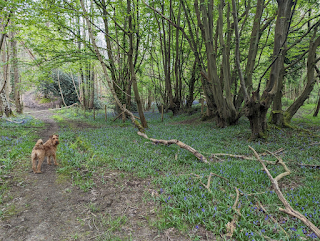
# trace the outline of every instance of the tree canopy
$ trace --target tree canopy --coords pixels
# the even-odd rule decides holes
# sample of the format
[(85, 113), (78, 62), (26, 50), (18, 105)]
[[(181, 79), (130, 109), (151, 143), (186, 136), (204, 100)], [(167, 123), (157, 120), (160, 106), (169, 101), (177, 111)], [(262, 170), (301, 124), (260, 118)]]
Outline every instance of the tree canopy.
[[(79, 94), (78, 99), (85, 108), (93, 108), (96, 97), (102, 87), (108, 85), (107, 89), (115, 101), (117, 110), (131, 110), (133, 104), (137, 105), (143, 127), (147, 126), (143, 116), (143, 106), (150, 106), (152, 102), (159, 106), (163, 105), (165, 111), (172, 111), (173, 115), (191, 109), (194, 99), (205, 99), (207, 110), (202, 119), (211, 119), (221, 127), (237, 124), (240, 117), (245, 116), (249, 119), (252, 131), (251, 139), (265, 137), (268, 121), (281, 127), (290, 126), (290, 120), (308, 98), (315, 103), (318, 99), (316, 81), (319, 76), (318, 57), (320, 41), (319, 27), (320, 21), (318, 1), (300, 1), (286, 0), (270, 1), (260, 0), (244, 1), (182, 0), (154, 1), (135, 0), (119, 1), (97, 0), (70, 1), (66, 0), (56, 1), (12, 1), (1, 2), (1, 52), (4, 67), (14, 63), (8, 53), (8, 41), (18, 41), (19, 51), (18, 62), (22, 69), (20, 86), (27, 85), (26, 80), (41, 84), (43, 77), (58, 69), (66, 74), (73, 74), (79, 81), (73, 91), (78, 88)], [(7, 82), (2, 81), (2, 95)], [(267, 114), (270, 110), (271, 116), (267, 121)]]

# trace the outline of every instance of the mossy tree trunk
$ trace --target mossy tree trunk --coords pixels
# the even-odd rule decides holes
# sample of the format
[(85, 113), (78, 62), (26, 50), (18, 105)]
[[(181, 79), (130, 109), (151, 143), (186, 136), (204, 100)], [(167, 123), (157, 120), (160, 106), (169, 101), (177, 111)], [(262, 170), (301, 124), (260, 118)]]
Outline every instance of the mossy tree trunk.
[(245, 113), (250, 122), (251, 130), (251, 135), (250, 139), (253, 140), (257, 138), (262, 138), (266, 136), (267, 126), (267, 112), (271, 105), (275, 95), (281, 89), (283, 76), (283, 69), (285, 56), (285, 52), (284, 50), (288, 34), (291, 21), (291, 16), (293, 9), (293, 0), (278, 0), (278, 8), (277, 19), (275, 28), (274, 41), (273, 57), (273, 61), (270, 66), (271, 66), (269, 79), (261, 97), (259, 93), (260, 89), (260, 82), (256, 91), (252, 92), (252, 96), (245, 106)]
[(18, 64), (17, 46), (17, 42), (15, 38), (15, 34), (13, 31), (11, 34), (11, 43), (12, 59), (13, 75), (13, 79), (14, 99), (17, 113), (20, 114), (21, 114), (23, 109), (20, 97), (20, 85), (19, 87), (20, 82), (20, 78)]

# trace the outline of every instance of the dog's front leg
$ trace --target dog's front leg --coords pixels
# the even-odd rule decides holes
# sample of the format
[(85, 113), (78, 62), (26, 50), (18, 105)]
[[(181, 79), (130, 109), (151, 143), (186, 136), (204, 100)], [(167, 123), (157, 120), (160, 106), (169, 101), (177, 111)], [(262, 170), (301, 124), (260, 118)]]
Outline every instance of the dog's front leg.
[(59, 165), (56, 160), (56, 155), (54, 153), (53, 157), (54, 161), (54, 165), (58, 166)]
[(50, 165), (51, 165), (51, 156), (49, 156), (51, 155), (47, 156), (47, 164)]

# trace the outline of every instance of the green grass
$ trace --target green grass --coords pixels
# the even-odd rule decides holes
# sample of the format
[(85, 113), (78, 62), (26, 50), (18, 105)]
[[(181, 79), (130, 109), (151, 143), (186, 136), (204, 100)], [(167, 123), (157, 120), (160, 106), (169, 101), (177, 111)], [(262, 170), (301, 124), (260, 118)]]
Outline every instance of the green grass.
[[(114, 121), (110, 112), (105, 122), (103, 110), (96, 112), (96, 118), (94, 122), (92, 113), (87, 112), (85, 119), (83, 112), (74, 109), (58, 111), (60, 126), (60, 144), (58, 150), (58, 155), (61, 165), (57, 171), (63, 176), (70, 176), (75, 184), (85, 191), (95, 186), (94, 178), (99, 171), (106, 168), (119, 170), (125, 173), (131, 173), (141, 178), (151, 178), (153, 187), (159, 194), (149, 198), (158, 202), (158, 220), (154, 225), (160, 229), (175, 228), (187, 232), (191, 229), (204, 228), (219, 236), (226, 234), (226, 224), (232, 220), (235, 213), (232, 208), (236, 197), (235, 186), (246, 195), (240, 196), (239, 205), (241, 215), (233, 236), (236, 240), (265, 240), (269, 238), (277, 240), (298, 240), (302, 236), (311, 240), (312, 232), (300, 221), (279, 211), (279, 207), (284, 207), (271, 187), (271, 183), (257, 161), (242, 160), (229, 157), (220, 157), (225, 161), (206, 164), (200, 162), (189, 152), (174, 145), (168, 146), (156, 145), (137, 135), (137, 131), (128, 121), (123, 125), (121, 120)], [(185, 120), (200, 117), (199, 112), (192, 116), (182, 115), (173, 118), (171, 113), (165, 115), (163, 124), (159, 114), (145, 113), (150, 128), (145, 132), (149, 137), (168, 140), (177, 139), (189, 145), (210, 159), (210, 153), (223, 153), (243, 155), (254, 155), (247, 145), (251, 146), (260, 154), (266, 150), (273, 151), (284, 148), (283, 159), (293, 173), (279, 181), (286, 198), (293, 208), (300, 212), (318, 227), (320, 226), (320, 211), (319, 207), (320, 187), (320, 170), (295, 165), (299, 163), (319, 165), (320, 150), (318, 145), (320, 120), (309, 116), (291, 120), (294, 125), (311, 130), (312, 134), (299, 130), (270, 128), (268, 135), (268, 139), (248, 142), (251, 133), (248, 122), (245, 118), (241, 118), (238, 125), (220, 129), (212, 122), (198, 122), (194, 125), (175, 124)], [(211, 177), (210, 192), (199, 182), (206, 184), (211, 171), (229, 180), (228, 182), (215, 176)], [(274, 177), (285, 170), (280, 166), (267, 166)], [(272, 220), (270, 215), (277, 220), (279, 224), (288, 233), (290, 238)], [(269, 213), (264, 213), (257, 204), (259, 201)], [(275, 161), (274, 157), (267, 155), (262, 159)], [(87, 124), (83, 127), (76, 126), (74, 122)], [(246, 194), (263, 193), (252, 197)], [(309, 112), (308, 106), (302, 111)]]
[[(17, 171), (26, 171), (26, 169), (30, 163), (30, 159), (31, 151), (34, 145), (34, 141), (37, 137), (35, 132), (38, 128), (35, 127), (42, 127), (44, 124), (27, 116), (19, 116), (18, 118), (10, 119), (18, 123), (9, 122), (4, 119), (0, 121), (0, 188), (0, 204), (2, 204), (4, 195), (8, 189), (8, 184), (10, 177), (10, 173), (16, 166), (20, 166)], [(0, 218), (7, 214), (0, 212)]]
[[(113, 122), (111, 117), (105, 122), (103, 112), (97, 112), (96, 122), (88, 114), (85, 122), (94, 125), (100, 124), (102, 128), (70, 130), (68, 123), (61, 131), (60, 136), (64, 145), (61, 145), (59, 152), (63, 154), (62, 160), (63, 166), (59, 171), (68, 170), (76, 181), (83, 180), (80, 185), (83, 189), (90, 188), (94, 183), (85, 184), (99, 167), (116, 169), (126, 172), (131, 172), (141, 178), (152, 177), (153, 184), (159, 194), (155, 199), (159, 204), (159, 221), (155, 225), (161, 229), (173, 227), (183, 230), (202, 227), (215, 233), (223, 235), (226, 231), (226, 224), (233, 219), (234, 212), (232, 208), (236, 195), (234, 185), (244, 194), (259, 193), (263, 194), (252, 196), (245, 195), (240, 197), (239, 206), (242, 216), (237, 224), (234, 238), (241, 240), (257, 239), (261, 240), (262, 235), (275, 239), (292, 240), (300, 236), (312, 235), (302, 222), (281, 212), (277, 209), (283, 206), (272, 188), (269, 180), (257, 161), (240, 160), (226, 157), (223, 162), (213, 162), (208, 165), (200, 162), (189, 152), (174, 145), (167, 147), (154, 144), (136, 134), (137, 130), (129, 124), (123, 126), (121, 119)], [(318, 206), (320, 194), (320, 175), (317, 169), (298, 167), (296, 163), (319, 164), (320, 150), (315, 143), (319, 141), (319, 119), (313, 118), (311, 122), (305, 122), (301, 119), (293, 119), (293, 124), (306, 128), (313, 128), (314, 136), (298, 130), (286, 129), (279, 130), (275, 128), (270, 129), (267, 140), (261, 140), (251, 143), (247, 141), (250, 135), (249, 123), (245, 118), (241, 119), (238, 125), (222, 129), (217, 129), (211, 121), (194, 125), (173, 124), (184, 120), (194, 118), (200, 114), (192, 116), (182, 115), (173, 118), (171, 114), (166, 114), (162, 124), (159, 114), (147, 114), (149, 128), (146, 132), (147, 136), (159, 139), (177, 139), (191, 146), (209, 158), (211, 153), (223, 153), (243, 155), (253, 155), (248, 146), (252, 146), (258, 153), (262, 153), (266, 150), (273, 151), (284, 148), (284, 159), (293, 173), (289, 176), (280, 181), (286, 198), (293, 207), (304, 215), (318, 227), (320, 223), (320, 210)], [(215, 177), (211, 178), (210, 193), (200, 182), (206, 184), (211, 171), (228, 179), (229, 183), (224, 180)], [(269, 166), (270, 171), (274, 177), (283, 171), (281, 166)], [(275, 218), (291, 237), (287, 238), (283, 231), (272, 221), (269, 215)], [(269, 213), (265, 213), (256, 205), (258, 200)], [(66, 118), (70, 118), (75, 111), (61, 113)], [(267, 160), (276, 160), (271, 156), (263, 156)], [(80, 115), (74, 119), (83, 120)], [(201, 178), (195, 178), (193, 174), (197, 174)], [(82, 170), (87, 170), (84, 174)]]

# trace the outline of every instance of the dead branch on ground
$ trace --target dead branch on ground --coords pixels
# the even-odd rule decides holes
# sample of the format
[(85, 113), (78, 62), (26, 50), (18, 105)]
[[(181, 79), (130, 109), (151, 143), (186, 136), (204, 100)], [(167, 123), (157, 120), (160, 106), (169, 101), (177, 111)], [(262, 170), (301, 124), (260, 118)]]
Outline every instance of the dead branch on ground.
[(234, 232), (236, 228), (236, 224), (241, 216), (242, 216), (239, 210), (241, 209), (237, 207), (239, 199), (239, 192), (238, 188), (234, 187), (236, 191), (237, 197), (236, 195), (236, 199), (232, 207), (232, 208), (235, 212), (235, 215), (234, 213), (232, 221), (227, 223), (226, 226), (227, 231), (226, 238), (231, 238), (233, 236), (233, 232)]
[(267, 214), (269, 218), (270, 217), (273, 221), (274, 222), (278, 225), (276, 226), (279, 226), (280, 227), (282, 231), (286, 234), (287, 237), (289, 237), (288, 233), (285, 231), (277, 221), (278, 220), (274, 219), (270, 214), (269, 215), (267, 211), (259, 201), (257, 201), (257, 202), (262, 210), (263, 210), (263, 212)]
[(172, 144), (176, 144), (177, 145), (181, 148), (188, 150), (190, 152), (195, 156), (201, 161), (208, 164), (207, 158), (203, 156), (203, 155), (193, 148), (180, 141), (175, 139), (169, 140), (163, 140), (159, 139), (149, 138), (146, 134), (139, 131), (138, 130), (137, 134), (151, 141), (155, 144), (162, 144), (168, 146)]
[[(214, 158), (222, 160), (221, 159), (217, 157), (220, 156), (226, 156), (230, 157), (237, 158), (245, 160), (256, 160), (256, 158), (243, 155), (238, 155), (223, 153), (213, 153), (215, 154), (211, 154), (211, 158)], [(265, 163), (269, 165), (276, 165), (279, 163), (275, 162), (266, 160), (261, 160)]]
[(281, 178), (290, 174), (290, 171), (280, 157), (275, 156), (279, 162), (284, 168), (285, 172), (280, 174), (275, 178), (273, 178), (269, 171), (262, 160), (260, 158), (257, 152), (250, 145), (249, 148), (253, 151), (255, 156), (259, 162), (260, 162), (263, 167), (263, 168), (271, 182), (276, 193), (278, 197), (285, 207), (283, 210), (283, 208), (279, 208), (279, 210), (299, 219), (307, 226), (320, 238), (320, 230), (311, 222), (303, 215), (299, 212), (293, 209), (291, 206), (284, 197), (278, 185), (278, 182)]
[(320, 165), (305, 164), (301, 163), (297, 163), (298, 166), (302, 166), (314, 168), (320, 168)]
[[(237, 203), (238, 205), (240, 193), (237, 187), (234, 187), (236, 191), (236, 198), (232, 208), (235, 212), (235, 213), (231, 222), (228, 222), (226, 225), (227, 233), (225, 234), (226, 238), (231, 238), (236, 228), (236, 224), (241, 216), (242, 216), (240, 212), (240, 208), (237, 208)], [(230, 183), (229, 180), (217, 174), (211, 172), (208, 178), (208, 180), (206, 186), (203, 182), (199, 181), (208, 191), (211, 195), (212, 193), (210, 187), (211, 180), (211, 176), (216, 176)], [(191, 173), (191, 175), (193, 175), (198, 178), (202, 178), (199, 175)]]

